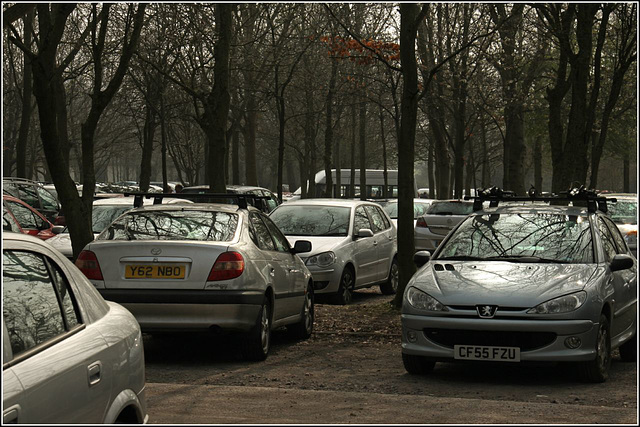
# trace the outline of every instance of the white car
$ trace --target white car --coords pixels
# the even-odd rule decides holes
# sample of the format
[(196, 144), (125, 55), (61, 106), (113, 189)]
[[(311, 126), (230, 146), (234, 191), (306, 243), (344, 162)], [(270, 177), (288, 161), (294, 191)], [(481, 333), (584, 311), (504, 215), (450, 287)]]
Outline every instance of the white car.
[[(127, 197), (118, 197), (94, 200), (92, 214), (92, 225), (94, 238), (114, 220), (122, 214), (134, 207), (134, 196)], [(55, 236), (47, 240), (47, 243), (59, 251), (65, 256), (73, 261), (73, 253), (70, 235), (66, 227)], [(183, 203), (194, 203), (190, 200), (175, 198), (168, 198), (161, 201), (166, 204)], [(152, 205), (154, 200), (148, 197), (143, 199), (145, 205)]]
[(414, 232), (415, 250), (418, 251), (425, 250), (433, 252), (439, 245), (451, 230), (470, 214), (473, 212), (473, 201), (451, 200), (434, 200), (423, 215), (418, 218), (415, 224)]
[[(414, 229), (418, 218), (423, 215), (434, 200), (432, 199), (419, 198), (415, 198), (413, 207), (414, 209)], [(388, 214), (394, 225), (397, 229), (398, 207), (398, 202), (397, 198), (392, 200), (378, 202)]]
[(366, 201), (334, 199), (303, 199), (288, 202), (273, 210), (270, 217), (287, 237), (291, 244), (295, 244), (301, 239), (310, 240), (314, 250), (304, 255), (303, 260), (313, 275), (316, 294), (331, 294), (337, 304), (349, 304), (352, 300), (352, 294), (355, 289), (380, 285), (380, 289), (383, 294), (395, 294), (398, 282), (397, 241), (396, 229), (388, 216), (378, 204)]
[(3, 232), (3, 278), (2, 291), (3, 367), (2, 382), (3, 404), (3, 423), (52, 424), (143, 423), (149, 419), (146, 412), (144, 351), (140, 327), (131, 313), (118, 304), (104, 300), (93, 286), (73, 264), (39, 239), (19, 233)]
[(120, 303), (134, 314), (144, 332), (199, 331), (227, 331), (243, 333), (242, 352), (249, 360), (265, 360), (270, 347), (270, 335), (273, 328), (286, 326), (294, 336), (304, 339), (311, 335), (314, 321), (313, 282), (310, 273), (296, 253), (311, 251), (311, 243), (302, 241), (290, 248), (287, 240), (269, 218), (253, 207), (218, 204), (158, 205), (132, 209), (119, 217), (79, 254), (76, 264), (106, 299)]

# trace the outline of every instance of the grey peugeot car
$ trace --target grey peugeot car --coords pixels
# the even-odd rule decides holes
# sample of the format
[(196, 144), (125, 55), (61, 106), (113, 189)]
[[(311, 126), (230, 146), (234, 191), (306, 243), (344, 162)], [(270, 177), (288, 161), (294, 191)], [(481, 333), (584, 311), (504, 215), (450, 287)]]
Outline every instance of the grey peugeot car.
[(618, 348), (623, 361), (635, 361), (637, 352), (637, 264), (618, 228), (606, 214), (606, 201), (594, 197), (581, 202), (588, 207), (540, 205), (502, 206), (483, 208), (481, 204), (448, 235), (432, 256), (426, 251), (415, 253), (416, 264), (422, 265), (407, 285), (403, 298), (402, 315), (402, 355), (405, 368), (410, 374), (425, 374), (432, 370), (437, 361), (489, 361), (510, 363), (531, 362), (570, 362), (585, 381), (600, 382), (607, 380), (612, 350)]

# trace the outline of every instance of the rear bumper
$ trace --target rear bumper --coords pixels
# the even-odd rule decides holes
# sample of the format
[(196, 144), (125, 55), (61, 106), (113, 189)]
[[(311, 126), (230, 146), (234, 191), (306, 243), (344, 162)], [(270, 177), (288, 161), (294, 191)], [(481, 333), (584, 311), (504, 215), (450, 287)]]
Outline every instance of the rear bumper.
[(193, 291), (121, 289), (123, 290), (99, 289), (104, 298), (121, 304), (133, 314), (144, 332), (151, 332), (189, 330), (205, 330), (218, 329), (234, 331), (248, 331), (254, 326), (264, 299), (264, 293), (257, 291)]

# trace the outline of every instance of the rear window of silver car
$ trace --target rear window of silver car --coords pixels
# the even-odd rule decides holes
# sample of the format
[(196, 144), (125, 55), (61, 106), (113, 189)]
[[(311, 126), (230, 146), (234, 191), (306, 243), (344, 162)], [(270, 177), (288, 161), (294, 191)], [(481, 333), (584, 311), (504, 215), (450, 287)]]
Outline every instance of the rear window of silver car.
[(507, 214), (473, 215), (464, 221), (442, 248), (438, 258), (472, 257), (476, 259), (494, 259), (498, 257), (535, 257), (547, 260), (565, 263), (590, 263), (594, 262), (591, 230), (588, 217), (541, 213), (542, 214)]
[(620, 224), (637, 224), (637, 201), (631, 200), (618, 199), (615, 203), (607, 202), (608, 214), (615, 223)]
[(301, 205), (299, 206), (288, 206), (282, 205), (271, 213), (270, 218), (279, 228), (286, 235), (323, 236), (347, 236), (349, 227), (351, 207), (346, 207)]
[(206, 241), (229, 241), (233, 239), (238, 225), (238, 215), (234, 213), (211, 211), (182, 210), (178, 211), (139, 211), (126, 214), (116, 220), (98, 236), (97, 240), (183, 240)]
[(433, 202), (426, 210), (425, 214), (446, 215), (467, 215), (473, 212), (473, 203), (457, 202)]

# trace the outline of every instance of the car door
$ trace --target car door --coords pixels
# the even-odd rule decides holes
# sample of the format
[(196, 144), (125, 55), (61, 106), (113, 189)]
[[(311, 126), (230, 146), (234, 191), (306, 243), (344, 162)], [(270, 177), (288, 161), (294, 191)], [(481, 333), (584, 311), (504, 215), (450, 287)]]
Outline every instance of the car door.
[(15, 384), (11, 388), (3, 387), (4, 422), (35, 423), (101, 423), (110, 399), (111, 385), (108, 378), (101, 378), (102, 356), (108, 345), (97, 329), (84, 324), (78, 305), (78, 301), (61, 269), (49, 258), (31, 251), (4, 249), (3, 254), (3, 320), (10, 344), (9, 360), (4, 360), (4, 375), (19, 381), (24, 391), (20, 391)]
[(267, 226), (273, 238), (281, 267), (286, 271), (289, 288), (289, 295), (283, 300), (285, 306), (284, 311), (287, 316), (299, 314), (300, 310), (304, 301), (304, 296), (306, 285), (304, 273), (297, 264), (296, 259), (296, 255), (291, 253), (289, 244), (286, 238), (272, 220), (266, 216), (261, 214), (261, 218)]
[(368, 229), (373, 231), (371, 222), (365, 210), (364, 205), (358, 205), (354, 211), (354, 220), (353, 235), (357, 238), (352, 242), (353, 248), (353, 258), (356, 265), (356, 287), (361, 287), (376, 281), (378, 276), (377, 261), (377, 245), (376, 236), (368, 237), (357, 237), (359, 229)]
[(376, 271), (377, 269), (376, 281), (380, 281), (385, 279), (390, 268), (392, 258), (393, 238), (392, 234), (390, 232), (391, 227), (389, 223), (385, 223), (385, 218), (378, 207), (366, 204), (365, 209), (370, 218), (375, 241), (377, 262)]
[(42, 238), (48, 238), (54, 236), (49, 230), (49, 225), (40, 217), (27, 207), (19, 203), (10, 200), (6, 200), (5, 203), (8, 209), (11, 211), (25, 233), (34, 236)]
[(290, 293), (289, 285), (288, 272), (283, 266), (274, 241), (265, 223), (263, 222), (259, 213), (254, 211), (249, 214), (250, 221), (257, 244), (258, 248), (262, 251), (267, 264), (269, 278), (274, 291), (273, 321), (286, 317), (288, 312), (286, 299)]
[[(616, 336), (627, 329), (631, 324), (635, 316), (635, 312), (634, 307), (629, 300), (630, 273), (634, 274), (633, 269), (609, 272), (609, 280), (614, 290), (613, 313), (611, 321), (610, 332), (612, 337)], [(597, 216), (597, 225), (602, 245), (605, 262), (609, 264), (618, 251), (614, 238), (607, 226), (605, 225), (603, 217)]]

